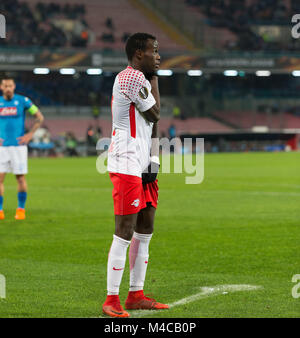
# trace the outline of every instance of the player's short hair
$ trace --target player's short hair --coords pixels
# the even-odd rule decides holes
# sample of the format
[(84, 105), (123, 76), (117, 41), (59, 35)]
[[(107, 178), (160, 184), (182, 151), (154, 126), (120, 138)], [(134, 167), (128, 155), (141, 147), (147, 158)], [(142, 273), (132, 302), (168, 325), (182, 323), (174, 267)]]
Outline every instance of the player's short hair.
[(135, 33), (129, 37), (126, 43), (126, 47), (125, 48), (128, 60), (131, 61), (136, 51), (140, 49), (140, 50), (145, 51), (146, 49), (147, 41), (148, 39), (155, 40), (156, 40), (156, 37), (150, 34), (146, 33)]
[(4, 76), (2, 76), (1, 79), (1, 83), (6, 80), (11, 80), (15, 82), (14, 78), (12, 76), (6, 75)]

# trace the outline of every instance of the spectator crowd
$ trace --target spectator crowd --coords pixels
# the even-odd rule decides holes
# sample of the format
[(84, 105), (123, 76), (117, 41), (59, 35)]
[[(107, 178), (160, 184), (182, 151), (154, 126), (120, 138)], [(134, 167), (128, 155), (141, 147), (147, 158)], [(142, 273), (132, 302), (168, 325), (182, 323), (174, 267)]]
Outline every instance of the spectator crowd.
[(227, 41), (223, 47), (229, 50), (279, 50), (281, 49), (293, 51), (299, 49), (299, 41), (291, 37), (282, 41), (274, 41), (266, 34), (259, 34), (252, 28), (258, 25), (271, 26), (276, 26), (280, 27), (290, 25), (293, 14), (300, 13), (300, 4), (299, 0), (254, 0), (250, 1), (238, 0), (217, 0), (213, 1), (199, 0), (184, 0), (188, 6), (192, 6), (205, 15), (207, 24), (216, 27), (226, 28), (238, 36), (237, 42)]
[[(44, 47), (83, 47), (87, 45), (89, 40), (89, 27), (85, 19), (85, 4), (69, 4), (61, 5), (58, 3), (45, 3), (39, 2), (32, 8), (28, 3), (17, 0), (1, 0), (0, 5), (0, 13), (5, 16), (7, 25), (7, 37), (0, 44), (15, 47), (39, 46)], [(73, 30), (67, 31), (64, 27), (64, 20), (74, 21)]]

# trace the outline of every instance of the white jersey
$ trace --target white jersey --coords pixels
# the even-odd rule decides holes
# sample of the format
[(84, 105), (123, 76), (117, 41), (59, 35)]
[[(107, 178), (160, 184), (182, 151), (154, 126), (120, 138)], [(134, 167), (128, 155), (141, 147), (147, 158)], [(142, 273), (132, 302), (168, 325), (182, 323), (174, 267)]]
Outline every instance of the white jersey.
[(142, 173), (148, 166), (150, 162), (151, 139), (152, 133), (153, 123), (149, 122), (143, 117), (142, 113), (150, 109), (156, 102), (151, 92), (151, 84), (145, 77), (143, 73), (128, 66), (125, 70), (121, 71), (116, 77), (114, 83), (111, 110), (112, 108), (112, 137), (111, 144), (108, 151), (108, 172), (119, 173), (141, 177)]

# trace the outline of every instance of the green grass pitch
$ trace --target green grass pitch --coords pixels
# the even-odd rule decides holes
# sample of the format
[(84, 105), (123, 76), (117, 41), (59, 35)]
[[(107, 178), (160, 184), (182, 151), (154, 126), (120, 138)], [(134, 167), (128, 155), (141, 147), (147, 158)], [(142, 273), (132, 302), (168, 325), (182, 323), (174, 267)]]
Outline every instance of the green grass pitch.
[[(229, 284), (247, 284), (261, 286), (259, 290), (245, 291), (216, 295), (174, 307), (167, 311), (145, 313), (145, 317), (165, 318), (232, 317), (300, 317), (300, 299), (292, 298), (292, 276), (300, 273), (299, 255), (300, 237), (300, 153), (244, 153), (240, 154), (206, 154), (205, 159), (205, 179), (201, 185), (185, 185), (184, 174), (159, 174), (160, 194), (154, 235), (151, 242), (149, 264), (145, 286), (145, 293), (151, 293), (158, 300), (170, 304), (199, 292), (201, 287)], [(22, 222), (13, 220), (16, 204), (16, 189), (15, 178), (11, 175), (6, 177), (4, 207), (7, 218), (0, 223), (0, 273), (6, 277), (6, 299), (0, 299), (0, 317), (99, 317), (106, 292), (106, 262), (114, 228), (113, 216), (112, 185), (107, 175), (100, 175), (96, 170), (96, 158), (74, 159), (29, 159), (30, 172), (28, 176), (29, 190), (27, 206), (27, 219)], [(120, 291), (120, 298), (123, 304), (127, 294), (129, 280), (128, 259)]]

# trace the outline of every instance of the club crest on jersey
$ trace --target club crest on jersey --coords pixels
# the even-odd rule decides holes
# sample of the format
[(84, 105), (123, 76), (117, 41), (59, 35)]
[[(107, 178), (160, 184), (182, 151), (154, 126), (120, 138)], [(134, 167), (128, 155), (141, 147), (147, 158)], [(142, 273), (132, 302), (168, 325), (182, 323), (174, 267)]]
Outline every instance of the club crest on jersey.
[(143, 99), (147, 99), (147, 98), (149, 94), (148, 89), (146, 87), (142, 87), (139, 92), (139, 96)]
[(0, 108), (0, 116), (13, 116), (17, 115), (17, 108), (15, 107), (2, 107), (4, 108)]
[(136, 206), (134, 207), (138, 207), (140, 202), (139, 198), (138, 200), (137, 198), (136, 201), (135, 199), (131, 205)]

